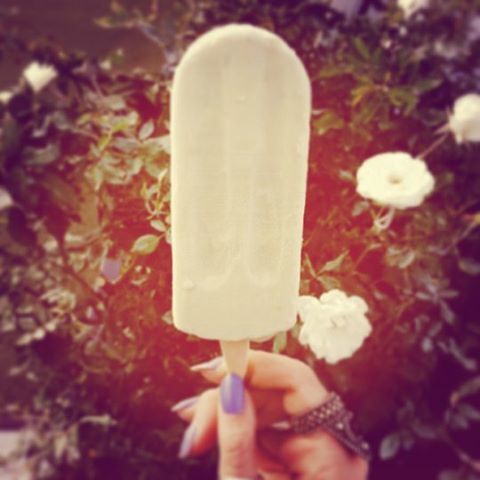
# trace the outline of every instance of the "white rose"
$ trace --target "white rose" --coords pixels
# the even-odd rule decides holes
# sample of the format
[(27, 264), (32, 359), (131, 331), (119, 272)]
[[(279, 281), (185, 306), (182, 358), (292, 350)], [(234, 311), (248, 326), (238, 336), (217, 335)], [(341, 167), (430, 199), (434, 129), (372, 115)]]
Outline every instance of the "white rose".
[(36, 93), (40, 91), (50, 83), (53, 79), (57, 77), (57, 72), (55, 68), (49, 65), (41, 64), (37, 62), (32, 62), (27, 66), (23, 72), (23, 75), (28, 83), (31, 87)]
[(13, 205), (13, 200), (10, 194), (7, 190), (2, 187), (0, 187), (0, 211), (1, 211), (10, 207)]
[(363, 162), (357, 171), (357, 192), (365, 198), (373, 200), (382, 205), (403, 209), (417, 206), (421, 204), (426, 196), (434, 189), (434, 178), (428, 169), (424, 160), (416, 159), (404, 152), (388, 152), (373, 156)]
[(345, 15), (349, 19), (350, 19), (357, 15), (360, 9), (362, 2), (361, 0), (332, 0), (329, 5), (332, 9), (341, 13)]
[(300, 318), (303, 322), (299, 336), (299, 341), (303, 344), (309, 346), (318, 359), (324, 359), (331, 364), (350, 357), (356, 352), (371, 331), (371, 326), (365, 314), (368, 310), (367, 304), (361, 297), (355, 296), (348, 297), (344, 292), (335, 289), (321, 295), (319, 299), (312, 296), (299, 296), (298, 309)]
[(470, 42), (474, 42), (479, 39), (480, 39), (480, 15), (476, 15), (470, 19), (467, 32), (467, 38)]
[(454, 135), (458, 144), (468, 141), (475, 142), (480, 142), (480, 95), (475, 93), (471, 93), (462, 96), (456, 100), (453, 107), (453, 111), (449, 119), (449, 128)]
[(413, 14), (421, 9), (429, 7), (429, 0), (397, 0), (398, 6), (403, 10), (405, 17), (409, 17)]
[(0, 103), (2, 103), (7, 104), (13, 95), (13, 93), (7, 90), (3, 90), (5, 91), (0, 91)]

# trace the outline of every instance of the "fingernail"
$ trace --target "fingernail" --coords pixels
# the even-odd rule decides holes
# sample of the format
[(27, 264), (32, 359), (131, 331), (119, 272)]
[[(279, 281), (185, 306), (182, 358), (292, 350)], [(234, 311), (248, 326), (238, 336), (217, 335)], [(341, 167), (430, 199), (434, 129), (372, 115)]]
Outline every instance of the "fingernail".
[(243, 412), (245, 401), (245, 395), (243, 382), (242, 378), (235, 374), (229, 374), (223, 378), (220, 388), (221, 405), (225, 413), (230, 414), (237, 414)]
[(185, 459), (189, 454), (191, 450), (195, 436), (196, 430), (193, 424), (192, 423), (186, 430), (183, 436), (180, 446), (178, 454), (178, 459)]
[(171, 407), (171, 411), (173, 412), (177, 412), (181, 410), (185, 409), (195, 404), (195, 403), (198, 399), (198, 396), (194, 396), (182, 400), (178, 402)]
[(194, 365), (190, 367), (190, 370), (194, 372), (200, 372), (204, 371), (215, 370), (221, 363), (223, 359), (222, 357), (217, 357), (215, 358), (210, 360), (199, 364)]

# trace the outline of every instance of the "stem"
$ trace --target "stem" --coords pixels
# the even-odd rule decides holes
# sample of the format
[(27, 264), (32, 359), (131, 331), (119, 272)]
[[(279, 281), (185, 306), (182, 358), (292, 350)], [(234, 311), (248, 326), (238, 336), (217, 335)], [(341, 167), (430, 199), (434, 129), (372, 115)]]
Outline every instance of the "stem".
[(78, 274), (70, 264), (68, 257), (68, 254), (65, 249), (63, 242), (59, 242), (59, 250), (60, 256), (62, 260), (63, 268), (64, 272), (73, 278), (95, 298), (103, 305), (105, 306), (104, 300), (99, 293), (95, 291), (85, 279)]
[(436, 140), (425, 150), (416, 157), (424, 160), (427, 155), (428, 155), (438, 148), (441, 144), (443, 144), (449, 135), (449, 132), (447, 131)]
[(386, 229), (389, 227), (393, 220), (395, 212), (395, 207), (390, 207), (387, 211), (383, 216), (379, 216), (374, 219), (374, 225), (377, 229), (381, 231)]
[(461, 462), (469, 467), (476, 472), (480, 472), (480, 459), (473, 458), (457, 445), (447, 433), (445, 440), (448, 445), (455, 451), (458, 457)]
[(359, 255), (353, 267), (353, 270), (356, 270), (358, 266), (368, 253), (372, 250), (374, 250), (382, 246), (383, 245), (379, 243), (375, 243), (370, 245), (365, 248), (363, 252)]
[(310, 274), (314, 278), (318, 281), (318, 276), (314, 268), (308, 255), (307, 253), (305, 256), (305, 262)]

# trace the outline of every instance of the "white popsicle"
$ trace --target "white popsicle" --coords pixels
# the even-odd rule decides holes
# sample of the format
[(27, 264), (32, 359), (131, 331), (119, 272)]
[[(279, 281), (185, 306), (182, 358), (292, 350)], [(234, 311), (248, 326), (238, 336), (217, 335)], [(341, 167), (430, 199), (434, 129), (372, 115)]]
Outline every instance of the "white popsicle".
[(263, 29), (244, 24), (233, 24), (213, 29), (200, 37), (188, 48), (175, 72), (171, 98), (171, 202), (173, 269), (173, 320), (177, 329), (208, 339), (228, 341), (253, 340), (271, 336), (292, 327), (296, 319), (307, 167), (311, 97), (310, 83), (303, 65), (293, 50), (279, 37)]

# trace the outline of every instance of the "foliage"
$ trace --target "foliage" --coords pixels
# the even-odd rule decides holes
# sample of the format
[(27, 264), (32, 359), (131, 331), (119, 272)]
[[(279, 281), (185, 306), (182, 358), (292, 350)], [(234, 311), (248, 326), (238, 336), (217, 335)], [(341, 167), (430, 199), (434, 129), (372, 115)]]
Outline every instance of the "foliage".
[[(189, 2), (175, 2), (167, 12), (158, 12), (155, 1), (147, 14), (112, 2), (112, 16), (98, 21), (105, 28), (136, 28), (158, 44), (165, 60), (161, 73), (115, 71), (42, 40), (27, 43), (4, 23), (0, 25), (0, 51), (5, 58), (37, 59), (55, 66), (59, 78), (35, 95), (22, 78), (12, 89), (13, 96), (0, 106), (0, 182), (14, 202), (0, 212), (1, 283), (0, 406), (5, 423), (30, 432), (35, 439), (24, 453), (37, 478), (177, 478), (207, 478), (214, 470), (214, 458), (182, 464), (174, 458), (182, 425), (167, 410), (177, 400), (205, 387), (186, 367), (215, 353), (216, 345), (175, 332), (170, 319), (169, 175), (168, 106), (172, 66), (191, 39), (212, 26), (233, 21), (249, 22), (274, 30), (294, 46), (308, 68), (313, 88), (313, 116), (302, 269), (301, 294), (318, 295), (335, 287), (366, 299), (374, 332), (354, 357), (332, 366), (319, 362), (297, 342), (298, 327), (260, 346), (303, 359), (313, 366), (324, 381), (344, 396), (378, 452), (372, 468), (372, 478), (403, 478), (408, 474), (445, 480), (478, 478), (478, 431), (480, 330), (474, 308), (480, 261), (477, 248), (480, 220), (480, 171), (478, 143), (459, 147), (441, 128), (456, 97), (480, 89), (478, 55), (480, 35), (472, 35), (470, 20), (480, 13), (479, 2), (444, 0), (406, 20), (394, 3), (346, 23), (341, 15), (320, 2), (301, 2), (294, 6), (252, 1), (229, 2), (211, 1), (192, 7)], [(436, 179), (435, 193), (418, 208), (397, 212), (388, 230), (375, 225), (383, 210), (359, 197), (355, 190), (355, 171), (364, 159), (379, 152), (401, 150), (425, 158)], [(166, 29), (161, 16), (170, 14), (176, 37)]]

